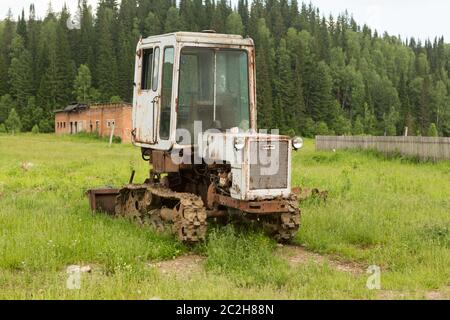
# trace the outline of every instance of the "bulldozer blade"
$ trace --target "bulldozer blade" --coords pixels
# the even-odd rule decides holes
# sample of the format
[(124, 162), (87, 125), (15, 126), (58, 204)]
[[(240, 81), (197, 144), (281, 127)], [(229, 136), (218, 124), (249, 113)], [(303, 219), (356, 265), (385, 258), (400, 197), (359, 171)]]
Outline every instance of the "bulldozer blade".
[(119, 189), (113, 188), (100, 188), (96, 189), (93, 189), (86, 191), (89, 198), (90, 207), (93, 212), (96, 211), (104, 212), (111, 215), (115, 214), (116, 199), (119, 193)]

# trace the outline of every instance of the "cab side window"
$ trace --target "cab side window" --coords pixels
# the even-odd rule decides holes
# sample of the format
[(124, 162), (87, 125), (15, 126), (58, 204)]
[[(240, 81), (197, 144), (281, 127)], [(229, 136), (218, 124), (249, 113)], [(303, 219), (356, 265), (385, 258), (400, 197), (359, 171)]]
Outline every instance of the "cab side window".
[(165, 47), (164, 50), (162, 78), (162, 85), (161, 108), (160, 133), (160, 139), (168, 139), (170, 134), (170, 118), (171, 108), (172, 88), (173, 76), (174, 54), (174, 47)]
[(150, 90), (151, 88), (151, 84), (153, 68), (153, 48), (149, 49), (143, 49), (142, 65), (141, 86), (141, 90)]
[(152, 89), (153, 91), (157, 91), (158, 87), (159, 69), (160, 64), (159, 63), (160, 50), (159, 47), (156, 47), (154, 53), (153, 73), (152, 84)]

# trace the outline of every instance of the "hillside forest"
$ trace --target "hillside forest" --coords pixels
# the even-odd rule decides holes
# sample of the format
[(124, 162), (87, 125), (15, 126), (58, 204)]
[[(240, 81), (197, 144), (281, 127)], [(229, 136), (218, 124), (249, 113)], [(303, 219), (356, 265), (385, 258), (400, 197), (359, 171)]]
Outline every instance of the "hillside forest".
[(219, 33), (239, 34), (253, 38), (256, 46), (257, 90), (258, 119), (260, 128), (278, 128), (285, 134), (297, 134), (309, 137), (316, 134), (357, 135), (403, 135), (406, 126), (410, 135), (437, 136), (450, 136), (450, 47), (438, 33), (435, 39), (404, 39), (399, 36), (379, 33), (367, 25), (359, 25), (348, 12), (344, 12), (338, 16), (325, 16), (314, 6), (294, 0), (242, 0), (232, 3), (226, 0), (100, 0), (95, 8), (90, 7), (85, 0), (80, 0), (77, 12), (70, 13), (67, 8), (48, 8), (44, 18), (37, 18), (33, 4), (16, 17), (9, 11), (0, 22), (0, 132), (35, 131), (50, 132), (54, 130), (53, 111), (74, 102), (85, 103), (132, 101), (135, 49), (139, 38), (168, 32), (214, 30)]

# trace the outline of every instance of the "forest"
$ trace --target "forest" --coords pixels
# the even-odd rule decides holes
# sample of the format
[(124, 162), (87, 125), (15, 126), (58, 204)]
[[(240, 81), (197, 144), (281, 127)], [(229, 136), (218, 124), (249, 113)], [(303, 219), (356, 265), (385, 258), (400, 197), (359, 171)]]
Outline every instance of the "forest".
[(239, 34), (253, 38), (256, 46), (258, 124), (260, 128), (278, 128), (285, 134), (297, 134), (309, 137), (319, 134), (354, 135), (403, 135), (406, 126), (410, 135), (437, 136), (450, 136), (450, 47), (439, 34), (433, 39), (403, 39), (399, 36), (380, 34), (367, 25), (359, 25), (347, 11), (336, 17), (323, 15), (317, 7), (294, 0), (240, 0), (235, 4), (225, 0), (100, 0), (95, 8), (90, 7), (85, 0), (80, 0), (77, 12), (70, 13), (66, 7), (56, 9), (49, 6), (43, 19), (37, 18), (33, 4), (15, 18), (10, 10), (0, 23), (0, 133), (21, 131), (50, 132), (54, 130), (53, 111), (74, 102), (85, 103), (132, 101), (135, 49), (139, 38), (168, 32), (214, 30), (219, 33)]

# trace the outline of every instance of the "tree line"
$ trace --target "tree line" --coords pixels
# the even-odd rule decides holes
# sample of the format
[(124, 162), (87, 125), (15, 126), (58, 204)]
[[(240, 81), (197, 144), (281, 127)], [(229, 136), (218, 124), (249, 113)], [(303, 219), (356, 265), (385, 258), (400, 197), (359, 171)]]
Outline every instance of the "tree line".
[(424, 42), (413, 38), (405, 39), (385, 33), (381, 35), (366, 25), (359, 25), (347, 12), (335, 17), (322, 15), (317, 7), (293, 0), (242, 0), (234, 7), (226, 0), (167, 0), (99, 0), (95, 13), (85, 0), (79, 0), (78, 11), (71, 16), (66, 6), (56, 13), (50, 6), (44, 19), (37, 19), (34, 4), (15, 19), (10, 12), (0, 24), (0, 131), (36, 131), (51, 132), (54, 128), (53, 111), (73, 102), (88, 103), (111, 101), (128, 101), (132, 100), (135, 49), (137, 41), (141, 37), (182, 30), (187, 31), (215, 30), (220, 33), (240, 34), (254, 38), (256, 49), (258, 120), (260, 128), (278, 128), (284, 133), (311, 136), (318, 134), (341, 134), (402, 135), (406, 126), (410, 135), (450, 136), (450, 47), (441, 36)]

